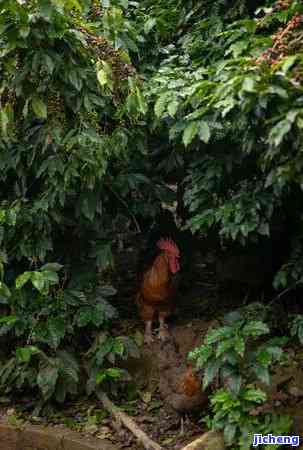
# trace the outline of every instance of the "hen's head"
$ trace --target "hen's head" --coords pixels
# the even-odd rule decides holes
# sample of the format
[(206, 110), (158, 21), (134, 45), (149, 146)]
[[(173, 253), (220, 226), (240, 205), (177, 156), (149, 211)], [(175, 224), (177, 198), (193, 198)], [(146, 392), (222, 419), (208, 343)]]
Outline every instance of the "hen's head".
[(168, 258), (169, 265), (170, 269), (173, 274), (177, 273), (180, 269), (179, 259), (180, 257), (180, 253), (179, 249), (175, 243), (170, 239), (166, 238), (167, 239), (160, 239), (157, 243), (157, 247), (161, 250), (165, 252)]

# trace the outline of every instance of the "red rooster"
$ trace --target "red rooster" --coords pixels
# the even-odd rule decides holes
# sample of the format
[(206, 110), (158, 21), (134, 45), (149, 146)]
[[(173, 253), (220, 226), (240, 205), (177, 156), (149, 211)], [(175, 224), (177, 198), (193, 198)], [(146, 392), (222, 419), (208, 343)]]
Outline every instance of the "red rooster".
[(176, 244), (170, 239), (161, 239), (157, 242), (157, 246), (160, 252), (155, 258), (147, 269), (142, 275), (139, 291), (136, 297), (136, 301), (139, 307), (139, 312), (142, 319), (145, 323), (145, 334), (144, 338), (145, 342), (149, 344), (153, 341), (152, 332), (152, 324), (155, 314), (158, 314), (160, 327), (159, 332), (159, 338), (164, 341), (169, 335), (165, 320), (171, 313), (174, 307), (174, 297), (176, 293), (176, 286), (173, 275), (177, 273), (180, 269), (179, 259), (180, 257), (180, 252)]

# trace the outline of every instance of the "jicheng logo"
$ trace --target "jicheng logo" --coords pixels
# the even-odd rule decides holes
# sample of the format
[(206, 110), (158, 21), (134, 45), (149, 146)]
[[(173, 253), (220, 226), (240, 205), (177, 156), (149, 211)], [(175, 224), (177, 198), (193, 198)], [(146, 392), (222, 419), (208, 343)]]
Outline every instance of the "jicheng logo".
[(276, 444), (284, 445), (299, 446), (300, 442), (300, 437), (298, 436), (278, 436), (270, 434), (266, 435), (258, 434), (254, 434), (253, 441), (253, 446), (255, 447), (259, 445), (278, 445)]

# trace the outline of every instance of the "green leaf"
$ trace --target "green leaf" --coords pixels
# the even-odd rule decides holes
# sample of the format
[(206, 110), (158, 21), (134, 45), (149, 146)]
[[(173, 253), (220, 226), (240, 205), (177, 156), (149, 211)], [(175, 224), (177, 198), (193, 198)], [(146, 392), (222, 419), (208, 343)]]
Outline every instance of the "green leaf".
[(69, 77), (69, 79), (72, 84), (77, 90), (78, 91), (80, 91), (82, 87), (82, 80), (78, 72), (74, 70), (70, 70), (68, 75)]
[(245, 348), (245, 342), (243, 338), (239, 336), (237, 336), (234, 340), (234, 349), (237, 354), (242, 357), (244, 356)]
[(123, 372), (121, 369), (115, 368), (108, 368), (110, 369), (106, 369), (101, 372), (97, 374), (96, 379), (96, 383), (99, 384), (108, 379), (118, 379), (122, 377)]
[(142, 94), (142, 93), (138, 87), (136, 87), (136, 91), (135, 89), (138, 104), (139, 108), (139, 111), (143, 114), (145, 114), (147, 110), (147, 106), (144, 98)]
[(59, 374), (59, 370), (58, 367), (48, 366), (41, 368), (40, 370), (37, 377), (37, 384), (42, 393), (45, 400), (47, 400), (53, 395)]
[(64, 266), (58, 263), (48, 263), (44, 265), (39, 269), (42, 271), (50, 271), (57, 272)]
[(192, 142), (194, 138), (198, 133), (199, 130), (197, 122), (191, 122), (185, 129), (183, 133), (183, 138), (182, 138), (184, 146), (186, 147)]
[(10, 326), (14, 325), (17, 321), (18, 320), (16, 316), (14, 315), (10, 315), (8, 316), (0, 317), (0, 325), (5, 325)]
[(38, 272), (32, 272), (30, 278), (31, 281), (34, 287), (41, 293), (45, 292), (44, 291), (45, 285), (45, 279), (42, 273)]
[(94, 321), (94, 309), (91, 307), (87, 306), (80, 309), (79, 314), (78, 312), (77, 324), (79, 327), (83, 327)]
[(285, 76), (288, 71), (294, 64), (298, 58), (298, 55), (293, 55), (289, 56), (284, 59), (283, 58), (283, 63), (281, 69), (281, 71)]
[(24, 284), (26, 284), (29, 279), (31, 278), (32, 272), (24, 272), (23, 274), (19, 275), (16, 279), (15, 284), (17, 289), (21, 289), (22, 288)]
[(238, 395), (240, 391), (242, 383), (242, 377), (240, 374), (233, 372), (229, 375), (227, 382), (228, 386), (230, 389), (234, 394), (234, 395)]
[(49, 73), (52, 73), (55, 67), (55, 63), (51, 57), (49, 55), (45, 54), (44, 55), (45, 64), (48, 69)]
[(44, 270), (40, 273), (43, 275), (44, 280), (45, 280), (51, 284), (54, 285), (59, 283), (59, 278), (57, 273), (56, 272)]
[(0, 281), (0, 297), (7, 299), (11, 297), (11, 293), (9, 289), (4, 282)]
[(19, 29), (20, 36), (25, 39), (27, 38), (30, 32), (30, 27), (26, 26), (21, 26)]
[(251, 321), (243, 327), (243, 334), (246, 336), (254, 336), (252, 337), (260, 336), (265, 334), (269, 334), (270, 331), (268, 326), (264, 323), (260, 321)]
[(224, 439), (227, 445), (229, 446), (233, 444), (236, 433), (236, 429), (237, 429), (236, 425), (232, 424), (227, 424), (224, 429)]
[(242, 89), (247, 92), (255, 92), (255, 82), (253, 78), (245, 77), (242, 85)]
[(259, 366), (254, 366), (252, 369), (258, 378), (261, 382), (267, 384), (269, 387), (270, 383), (270, 375), (269, 371), (267, 367)]
[(154, 109), (155, 114), (157, 118), (160, 118), (163, 114), (166, 108), (167, 104), (168, 98), (171, 94), (168, 92), (164, 92), (164, 93), (160, 95), (155, 104)]
[(28, 346), (26, 347), (18, 347), (16, 351), (16, 355), (19, 361), (24, 363), (28, 363), (31, 359), (32, 355), (40, 353), (40, 351), (37, 347), (33, 346)]
[(203, 142), (207, 144), (209, 141), (211, 134), (210, 135), (210, 130), (208, 125), (205, 121), (201, 121), (198, 125), (198, 133), (200, 138)]
[(63, 317), (52, 317), (54, 318), (50, 318), (47, 322), (47, 327), (49, 335), (48, 343), (52, 348), (57, 349), (65, 335), (65, 321)]
[(149, 18), (144, 24), (144, 33), (147, 34), (155, 27), (156, 23), (157, 23), (155, 18)]
[(246, 388), (243, 394), (243, 400), (250, 401), (248, 402), (263, 403), (265, 400), (266, 402), (266, 394), (260, 389), (250, 388)]
[(9, 117), (7, 113), (4, 109), (1, 109), (0, 114), (0, 120), (2, 132), (6, 135), (7, 133), (7, 127), (9, 123)]
[(173, 117), (174, 117), (178, 109), (179, 103), (177, 100), (174, 100), (170, 102), (167, 107), (168, 112), (172, 118)]
[(34, 112), (39, 118), (46, 119), (47, 117), (47, 108), (45, 104), (42, 99), (38, 97), (34, 97), (32, 100), (32, 107)]
[(216, 360), (208, 363), (206, 367), (203, 379), (203, 389), (206, 389), (209, 384), (213, 381), (215, 377), (218, 373), (221, 362), (217, 360)]

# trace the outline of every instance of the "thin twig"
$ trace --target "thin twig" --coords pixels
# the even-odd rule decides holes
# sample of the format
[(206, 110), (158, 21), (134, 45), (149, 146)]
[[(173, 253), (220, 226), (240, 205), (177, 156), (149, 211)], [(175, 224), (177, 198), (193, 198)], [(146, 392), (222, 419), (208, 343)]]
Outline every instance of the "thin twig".
[(148, 437), (144, 431), (140, 429), (133, 419), (124, 412), (120, 410), (115, 406), (103, 391), (99, 396), (104, 408), (115, 418), (119, 425), (123, 424), (126, 428), (132, 432), (142, 444), (146, 450), (163, 450), (161, 446), (154, 441)]

